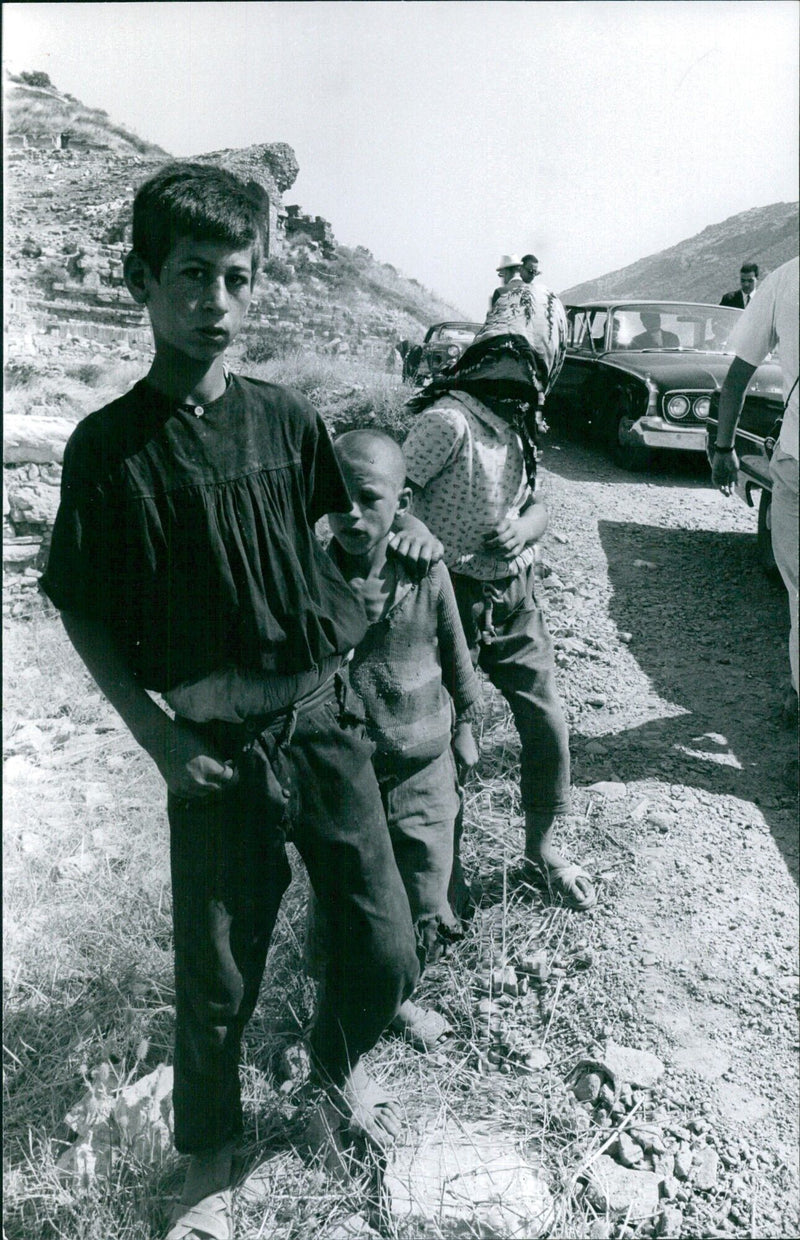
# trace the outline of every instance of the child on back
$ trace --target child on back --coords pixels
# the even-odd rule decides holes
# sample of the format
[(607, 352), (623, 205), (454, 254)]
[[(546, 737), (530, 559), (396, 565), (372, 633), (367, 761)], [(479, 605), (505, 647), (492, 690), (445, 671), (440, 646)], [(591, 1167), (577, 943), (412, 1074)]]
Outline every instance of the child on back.
[(559, 821), (569, 808), (570, 770), (567, 725), (556, 685), (552, 641), (535, 593), (535, 545), (547, 528), (547, 510), (536, 488), (536, 425), (546, 392), (555, 380), (563, 359), (566, 322), (561, 303), (539, 282), (505, 286), (471, 345), (453, 366), (410, 403), (416, 415), (403, 449), (417, 513), (443, 543), (461, 619), (474, 663), (483, 670), (511, 707), (521, 742), (521, 797), (525, 818), (525, 851), (521, 879), (544, 882), (552, 893), (579, 911), (591, 908), (597, 900), (590, 877), (579, 865), (568, 862), (556, 848), (554, 837)]
[[(260, 206), (241, 181), (218, 168), (180, 163), (164, 168), (139, 189), (133, 207), (133, 247), (124, 264), (128, 290), (150, 315), (156, 354), (148, 374), (132, 390), (79, 424), (65, 452), (61, 501), (43, 588), (60, 611), (68, 635), (96, 681), (163, 774), (168, 790), (175, 946), (176, 1024), (174, 1067), (175, 1143), (191, 1160), (171, 1240), (230, 1238), (232, 1148), (243, 1127), (238, 1069), (242, 1031), (254, 1008), (281, 899), (290, 879), (286, 840), (300, 851), (329, 927), (332, 960), (311, 1040), (313, 1060), (326, 1093), (313, 1132), (334, 1138), (355, 1132), (382, 1146), (399, 1131), (398, 1111), (359, 1064), (417, 982), (418, 968), (409, 904), (393, 855), (359, 704), (348, 690), (346, 660), (367, 629), (364, 607), (313, 535), (320, 515), (351, 512), (351, 502), (323, 422), (306, 401), (288, 389), (227, 373), (223, 356), (242, 325), (263, 251)], [(173, 720), (152, 695), (160, 694), (176, 713)]]
[[(478, 755), (469, 718), (481, 695), (461, 626), (447, 569), (439, 562), (421, 579), (408, 575), (396, 559), (387, 558), (387, 542), (392, 526), (402, 524), (410, 502), (402, 450), (387, 434), (372, 430), (354, 430), (339, 437), (333, 446), (353, 504), (348, 512), (330, 513), (332, 559), (364, 603), (370, 626), (350, 662), (350, 681), (363, 703), (369, 735), (377, 747), (374, 759), (396, 861), (408, 895), (422, 965), (437, 958), (442, 946), (441, 932), (455, 929), (447, 895), (453, 859), (453, 829), (460, 802), (456, 764), (464, 771), (476, 763)], [(451, 1032), (440, 1014), (422, 1009), (408, 999), (402, 1005), (392, 1025), (420, 1049), (432, 1049)]]

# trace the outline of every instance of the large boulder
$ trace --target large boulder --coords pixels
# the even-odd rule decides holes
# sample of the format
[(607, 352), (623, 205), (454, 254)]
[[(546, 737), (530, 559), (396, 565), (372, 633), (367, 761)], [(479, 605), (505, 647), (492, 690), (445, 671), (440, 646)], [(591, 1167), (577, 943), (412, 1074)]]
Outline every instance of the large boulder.
[(196, 162), (217, 164), (246, 181), (254, 181), (261, 185), (273, 202), (279, 202), (280, 196), (294, 184), (300, 169), (293, 148), (285, 143), (258, 144), (242, 149), (226, 149), (194, 157)]
[(391, 1197), (392, 1212), (399, 1223), (413, 1227), (413, 1235), (435, 1235), (454, 1240), (461, 1237), (480, 1237), (489, 1240), (532, 1240), (546, 1232), (553, 1222), (553, 1199), (536, 1166), (500, 1133), (472, 1124), (451, 1124), (424, 1133), (412, 1143), (396, 1149), (385, 1178)]
[(3, 438), (4, 442), (4, 460), (6, 465), (61, 462), (66, 442), (75, 427), (75, 423), (59, 416), (49, 417), (31, 414), (9, 414), (4, 420)]

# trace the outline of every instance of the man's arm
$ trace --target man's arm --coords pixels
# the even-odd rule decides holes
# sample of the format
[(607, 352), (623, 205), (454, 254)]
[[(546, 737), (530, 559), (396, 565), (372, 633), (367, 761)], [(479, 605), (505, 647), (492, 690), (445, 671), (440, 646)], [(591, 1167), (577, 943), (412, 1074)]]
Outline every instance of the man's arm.
[(136, 741), (154, 760), (172, 793), (185, 797), (202, 797), (227, 786), (235, 776), (233, 768), (217, 759), (194, 733), (174, 722), (152, 699), (136, 680), (105, 625), (78, 612), (62, 611), (61, 617), (69, 639), (101, 691), (116, 709)]
[(738, 474), (738, 461), (733, 447), (736, 430), (741, 414), (748, 385), (757, 367), (735, 356), (721, 389), (715, 447), (711, 460), (713, 484), (725, 494), (730, 494)]

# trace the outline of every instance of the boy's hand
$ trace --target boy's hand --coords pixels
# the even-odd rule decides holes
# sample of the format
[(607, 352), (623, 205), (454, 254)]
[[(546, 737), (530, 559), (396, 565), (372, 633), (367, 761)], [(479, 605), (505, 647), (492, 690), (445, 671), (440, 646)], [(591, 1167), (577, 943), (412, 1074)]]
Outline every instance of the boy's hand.
[(497, 554), (510, 561), (523, 552), (527, 544), (527, 524), (523, 518), (509, 519), (504, 517), (499, 523), (485, 538), (485, 543), (488, 550)]
[(238, 779), (238, 775), (230, 762), (222, 762), (208, 752), (209, 746), (188, 729), (178, 724), (173, 724), (167, 748), (162, 758), (155, 759), (170, 791), (177, 796), (187, 798), (201, 798), (217, 793), (234, 785)]
[(453, 740), (453, 749), (459, 778), (463, 779), (466, 775), (477, 763), (479, 759), (479, 750), (470, 724), (466, 722), (456, 723)]
[(444, 552), (443, 545), (420, 520), (406, 513), (402, 525), (390, 531), (388, 538), (388, 546), (401, 561), (406, 569), (423, 578), (433, 564), (443, 559)]

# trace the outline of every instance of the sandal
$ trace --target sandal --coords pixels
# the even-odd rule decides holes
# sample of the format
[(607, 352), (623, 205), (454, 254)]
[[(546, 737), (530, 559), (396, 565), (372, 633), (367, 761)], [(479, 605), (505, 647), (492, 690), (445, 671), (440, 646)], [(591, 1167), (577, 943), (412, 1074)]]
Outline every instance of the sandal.
[(444, 1046), (454, 1035), (454, 1030), (445, 1017), (435, 1010), (422, 1008), (408, 1000), (402, 1004), (400, 1010), (390, 1023), (390, 1028), (406, 1040), (417, 1050), (423, 1053), (433, 1053), (442, 1050)]
[(232, 1190), (226, 1189), (209, 1195), (190, 1207), (179, 1207), (180, 1212), (166, 1236), (166, 1240), (234, 1240), (234, 1228)]

